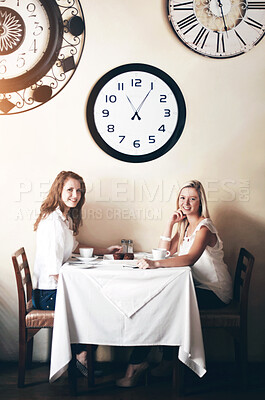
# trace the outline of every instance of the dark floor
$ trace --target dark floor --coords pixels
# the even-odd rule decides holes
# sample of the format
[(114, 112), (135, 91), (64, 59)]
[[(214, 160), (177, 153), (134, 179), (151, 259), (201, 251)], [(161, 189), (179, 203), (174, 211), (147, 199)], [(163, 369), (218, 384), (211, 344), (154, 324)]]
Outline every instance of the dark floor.
[[(0, 363), (0, 398), (4, 400), (27, 399), (42, 400), (59, 399), (63, 398), (79, 400), (87, 399), (92, 400), (167, 400), (180, 399), (176, 394), (171, 385), (171, 379), (161, 380), (150, 377), (148, 386), (140, 385), (135, 388), (125, 389), (119, 388), (115, 386), (115, 379), (123, 375), (124, 367), (114, 365), (109, 363), (103, 364), (97, 367), (103, 370), (104, 376), (96, 379), (96, 385), (93, 389), (88, 389), (86, 379), (82, 377), (78, 377), (78, 393), (76, 397), (72, 397), (69, 392), (68, 382), (66, 373), (53, 384), (48, 384), (49, 364), (34, 364), (32, 369), (26, 372), (26, 386), (21, 389), (17, 389), (17, 365), (14, 363)], [(265, 364), (260, 364), (250, 365), (249, 370), (249, 382), (247, 388), (243, 388), (239, 378), (235, 377), (236, 372), (234, 366), (229, 364), (217, 364), (208, 365), (208, 371), (204, 378), (198, 378), (186, 368), (185, 373), (185, 388), (186, 394), (181, 399), (190, 400), (244, 400), (248, 399), (259, 400), (265, 400)]]

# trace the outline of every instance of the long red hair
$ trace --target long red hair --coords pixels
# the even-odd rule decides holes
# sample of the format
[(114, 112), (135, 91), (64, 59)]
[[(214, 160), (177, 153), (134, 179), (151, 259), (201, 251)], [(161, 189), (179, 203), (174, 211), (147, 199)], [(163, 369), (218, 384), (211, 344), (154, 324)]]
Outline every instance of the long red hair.
[(40, 209), (40, 213), (34, 225), (34, 231), (37, 230), (40, 221), (48, 216), (58, 207), (60, 208), (61, 212), (64, 212), (65, 205), (61, 197), (63, 188), (67, 180), (71, 178), (77, 180), (80, 184), (81, 193), (81, 197), (76, 207), (70, 209), (68, 214), (71, 218), (73, 222), (73, 230), (75, 235), (79, 234), (78, 233), (79, 227), (81, 225), (82, 221), (81, 209), (85, 201), (85, 195), (86, 189), (85, 184), (82, 177), (75, 173), (71, 171), (61, 171), (57, 176), (54, 181), (46, 198), (43, 202)]

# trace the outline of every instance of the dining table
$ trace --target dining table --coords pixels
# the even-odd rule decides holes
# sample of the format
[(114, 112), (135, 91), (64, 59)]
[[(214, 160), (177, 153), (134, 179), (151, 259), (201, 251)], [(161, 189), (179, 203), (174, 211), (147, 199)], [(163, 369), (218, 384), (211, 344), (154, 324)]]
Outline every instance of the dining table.
[(59, 274), (51, 352), (50, 376), (49, 381), (53, 382), (61, 376), (67, 369), (72, 357), (72, 344), (93, 344), (107, 346), (179, 346), (178, 359), (201, 377), (206, 373), (205, 358), (200, 318), (191, 270), (190, 266), (150, 269), (143, 269), (137, 268), (137, 260), (141, 258), (150, 258), (150, 253), (135, 253), (135, 260), (114, 260), (112, 255), (107, 255), (102, 258), (94, 257), (90, 260), (84, 260), (80, 257), (75, 256), (63, 265)]

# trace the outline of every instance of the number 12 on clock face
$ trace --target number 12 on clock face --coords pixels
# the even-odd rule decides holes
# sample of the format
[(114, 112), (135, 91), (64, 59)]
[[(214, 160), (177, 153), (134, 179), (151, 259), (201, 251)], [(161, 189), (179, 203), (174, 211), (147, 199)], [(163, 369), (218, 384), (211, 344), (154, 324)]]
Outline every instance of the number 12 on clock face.
[(178, 140), (184, 127), (186, 112), (184, 99), (180, 90), (175, 82), (164, 72), (154, 67), (143, 64), (127, 64), (111, 71), (102, 77), (94, 87), (88, 100), (87, 113), (88, 126), (94, 139), (101, 148), (110, 155), (123, 161), (134, 162), (149, 161), (158, 157), (168, 151)]

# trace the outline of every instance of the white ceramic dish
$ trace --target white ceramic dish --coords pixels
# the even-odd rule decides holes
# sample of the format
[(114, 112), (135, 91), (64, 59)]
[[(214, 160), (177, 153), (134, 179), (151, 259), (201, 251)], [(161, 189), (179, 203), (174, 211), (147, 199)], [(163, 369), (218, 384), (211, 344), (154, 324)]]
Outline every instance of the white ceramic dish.
[(89, 258), (82, 257), (80, 256), (75, 257), (78, 259), (76, 260), (79, 260), (83, 262), (90, 262), (95, 260), (98, 259), (98, 256), (94, 256)]

